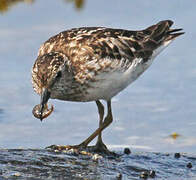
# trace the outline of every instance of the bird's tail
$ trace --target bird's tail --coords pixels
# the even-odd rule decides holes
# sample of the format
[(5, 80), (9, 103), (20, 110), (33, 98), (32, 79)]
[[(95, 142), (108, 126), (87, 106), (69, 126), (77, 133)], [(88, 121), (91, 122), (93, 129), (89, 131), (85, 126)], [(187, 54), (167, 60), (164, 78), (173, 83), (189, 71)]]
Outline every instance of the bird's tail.
[(172, 40), (181, 35), (185, 33), (183, 32), (179, 32), (183, 30), (181, 29), (171, 29), (172, 24), (173, 26), (173, 21), (169, 20), (163, 20), (165, 21), (161, 21), (158, 23), (149, 27), (143, 31), (143, 33), (149, 35), (150, 39), (151, 39), (158, 43), (166, 42)]

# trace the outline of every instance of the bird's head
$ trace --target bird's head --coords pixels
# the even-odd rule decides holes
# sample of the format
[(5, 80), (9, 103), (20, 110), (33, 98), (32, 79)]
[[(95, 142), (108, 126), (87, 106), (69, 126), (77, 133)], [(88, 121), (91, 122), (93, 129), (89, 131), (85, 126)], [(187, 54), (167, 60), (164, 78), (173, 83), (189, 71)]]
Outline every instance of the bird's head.
[(40, 94), (41, 98), (40, 104), (35, 106), (33, 109), (33, 115), (41, 120), (45, 118), (50, 115), (53, 110), (53, 106), (52, 105), (50, 109), (48, 109), (47, 103), (49, 99), (51, 96), (53, 86), (59, 81), (62, 75), (62, 70), (65, 60), (66, 56), (62, 53), (56, 52), (52, 52), (50, 53), (42, 55), (44, 56), (39, 56), (36, 60), (32, 70), (32, 82), (34, 90), (39, 94)]

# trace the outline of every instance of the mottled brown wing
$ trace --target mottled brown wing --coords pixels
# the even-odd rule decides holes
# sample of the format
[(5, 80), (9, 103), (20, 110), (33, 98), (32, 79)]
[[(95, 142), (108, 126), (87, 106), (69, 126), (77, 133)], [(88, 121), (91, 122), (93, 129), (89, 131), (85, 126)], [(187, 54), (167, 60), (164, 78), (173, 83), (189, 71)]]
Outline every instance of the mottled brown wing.
[(70, 58), (75, 58), (85, 56), (85, 59), (88, 60), (93, 57), (98, 58), (103, 58), (108, 57), (114, 59), (121, 59), (122, 57), (127, 58), (131, 60), (135, 57), (143, 55), (147, 56), (150, 54), (149, 51), (152, 51), (157, 48), (160, 44), (162, 39), (166, 36), (170, 26), (172, 25), (172, 21), (162, 21), (146, 29), (141, 31), (131, 31), (119, 29), (115, 29), (100, 27), (89, 27), (77, 28), (62, 32), (57, 35), (52, 37), (41, 46), (39, 53), (39, 56), (53, 51), (57, 52), (61, 52), (65, 54)]
[(66, 55), (73, 69), (82, 70), (83, 66), (88, 62), (96, 60), (100, 60), (106, 58), (118, 60), (124, 59), (131, 64), (133, 60), (137, 58), (141, 58), (145, 62), (150, 58), (154, 50), (163, 44), (164, 41), (174, 38), (183, 33), (171, 33), (181, 30), (181, 29), (170, 30), (170, 26), (174, 23), (167, 19), (166, 21), (162, 21), (155, 25), (151, 26), (144, 30), (138, 31), (131, 31), (119, 29), (115, 29), (100, 27), (89, 27), (77, 28), (62, 32), (52, 37), (42, 45), (39, 52), (39, 56), (52, 52), (60, 52)]

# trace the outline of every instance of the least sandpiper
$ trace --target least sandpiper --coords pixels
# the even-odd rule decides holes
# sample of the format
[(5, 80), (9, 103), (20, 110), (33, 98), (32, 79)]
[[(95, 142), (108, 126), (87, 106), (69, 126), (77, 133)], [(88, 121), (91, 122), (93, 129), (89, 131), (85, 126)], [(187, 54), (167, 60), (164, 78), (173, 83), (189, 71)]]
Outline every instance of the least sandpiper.
[[(98, 108), (99, 118), (99, 127), (95, 130), (96, 131), (80, 144), (75, 146), (68, 146), (74, 148), (86, 148), (93, 139), (98, 136), (98, 140), (94, 148), (99, 151), (107, 153), (109, 152), (105, 144), (103, 143), (101, 134), (103, 130), (113, 122), (111, 103), (111, 99), (139, 77), (151, 64), (155, 57), (177, 37), (183, 34), (182, 29), (171, 29), (173, 22), (170, 20), (160, 21), (160, 22), (145, 29), (144, 30), (134, 31), (101, 27), (86, 27), (76, 28), (62, 32), (52, 37), (48, 40), (40, 47), (38, 55), (32, 70), (32, 81), (34, 89), (41, 97), (41, 103), (33, 108), (33, 115), (41, 120), (51, 114), (53, 107), (48, 108), (47, 103), (49, 98), (70, 101), (84, 102), (95, 101)], [(104, 107), (100, 100), (105, 100), (107, 103), (107, 114), (104, 120)], [(59, 147), (60, 149), (65, 146)]]

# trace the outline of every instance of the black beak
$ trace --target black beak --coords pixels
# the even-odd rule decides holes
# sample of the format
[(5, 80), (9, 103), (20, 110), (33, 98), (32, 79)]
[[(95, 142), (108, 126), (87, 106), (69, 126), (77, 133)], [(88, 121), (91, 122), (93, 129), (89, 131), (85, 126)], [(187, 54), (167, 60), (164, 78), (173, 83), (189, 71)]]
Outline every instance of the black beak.
[(43, 111), (46, 104), (47, 104), (48, 100), (50, 97), (50, 93), (47, 88), (43, 88), (42, 91), (41, 95), (40, 110), (40, 120), (42, 121), (43, 117), (42, 114), (43, 116)]

